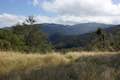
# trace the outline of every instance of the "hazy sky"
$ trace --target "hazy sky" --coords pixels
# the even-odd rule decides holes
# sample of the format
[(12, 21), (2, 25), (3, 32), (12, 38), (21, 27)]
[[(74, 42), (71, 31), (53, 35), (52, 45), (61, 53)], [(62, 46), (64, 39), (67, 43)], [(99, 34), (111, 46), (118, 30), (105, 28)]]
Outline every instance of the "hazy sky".
[(1, 0), (0, 3), (0, 27), (6, 26), (10, 26), (15, 24), (19, 22), (23, 22), (26, 17), (32, 15), (34, 15), (38, 22), (39, 23), (51, 23), (68, 24), (75, 24), (79, 23), (94, 22), (102, 23), (113, 24), (120, 24), (120, 0)]

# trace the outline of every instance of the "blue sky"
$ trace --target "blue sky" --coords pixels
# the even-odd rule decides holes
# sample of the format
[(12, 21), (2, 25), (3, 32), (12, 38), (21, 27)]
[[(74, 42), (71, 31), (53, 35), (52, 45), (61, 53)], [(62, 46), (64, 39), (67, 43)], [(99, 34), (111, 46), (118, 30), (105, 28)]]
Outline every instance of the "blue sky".
[(0, 3), (0, 14), (3, 13), (7, 13), (19, 15), (26, 15), (24, 16), (33, 15), (47, 15), (47, 13), (46, 13), (41, 9), (32, 5), (32, 0), (1, 0)]
[(113, 1), (115, 4), (119, 4), (120, 2), (120, 0), (113, 0)]
[(32, 15), (36, 16), (36, 20), (37, 19), (39, 23), (55, 23), (68, 24), (72, 24), (88, 22), (92, 22), (109, 23), (119, 24), (120, 23), (118, 18), (120, 18), (120, 10), (119, 12), (120, 6), (120, 0), (1, 0), (0, 3), (0, 26), (7, 26), (16, 24), (18, 22), (22, 22), (26, 16)]
[[(50, 16), (54, 14), (45, 11), (41, 8), (40, 7), (36, 7), (33, 5), (33, 1), (31, 0), (1, 0), (0, 3), (0, 14), (5, 13), (9, 13), (19, 15), (23, 15), (27, 16), (32, 15), (45, 15)], [(120, 2), (120, 0), (113, 0), (114, 3), (117, 4)], [(38, 0), (42, 2), (45, 0)]]

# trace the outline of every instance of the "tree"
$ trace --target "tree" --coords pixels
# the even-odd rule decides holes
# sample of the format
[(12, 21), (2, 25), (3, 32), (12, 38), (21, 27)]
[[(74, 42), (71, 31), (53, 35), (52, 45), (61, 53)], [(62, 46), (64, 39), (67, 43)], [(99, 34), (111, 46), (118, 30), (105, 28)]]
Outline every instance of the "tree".
[(26, 22), (31, 25), (33, 25), (36, 21), (34, 17), (35, 16), (28, 16), (28, 18), (26, 18)]
[(24, 51), (31, 52), (46, 52), (51, 50), (52, 48), (51, 49), (51, 44), (49, 43), (46, 35), (40, 30), (40, 26), (35, 25), (34, 22), (37, 21), (33, 18), (35, 17), (29, 17), (25, 20), (27, 20), (28, 23), (29, 21), (29, 26), (28, 24), (22, 25), (18, 25), (14, 26), (12, 30), (13, 30), (14, 33), (22, 37), (23, 42), (24, 40), (25, 45), (23, 46), (25, 46)]
[(89, 50), (93, 50), (104, 51), (113, 51), (114, 50), (113, 45), (113, 40), (110, 38), (113, 37), (109, 34), (111, 33), (109, 33), (104, 30), (100, 28), (98, 30), (97, 28), (97, 32), (96, 30), (94, 37), (95, 35), (94, 39), (91, 40), (91, 42), (88, 47)]
[(29, 50), (33, 52), (46, 52), (51, 50), (51, 46), (46, 37), (44, 34), (44, 33), (41, 32), (39, 28), (34, 26), (30, 32), (28, 34), (25, 39), (27, 47), (28, 46), (29, 46)]
[(106, 35), (104, 31), (100, 28), (98, 28), (98, 30), (96, 32), (97, 35), (99, 40), (101, 43), (102, 48), (105, 48), (105, 42), (104, 44), (105, 40), (105, 35)]

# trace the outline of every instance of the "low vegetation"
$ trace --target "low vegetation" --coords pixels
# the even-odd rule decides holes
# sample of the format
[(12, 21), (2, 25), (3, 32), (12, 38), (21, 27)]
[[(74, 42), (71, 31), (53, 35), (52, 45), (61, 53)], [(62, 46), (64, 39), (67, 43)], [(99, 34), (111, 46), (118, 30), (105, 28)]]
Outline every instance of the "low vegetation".
[(25, 22), (26, 23), (20, 24), (18, 24), (10, 28), (6, 28), (0, 29), (0, 51), (14, 51), (25, 52), (29, 53), (27, 52), (42, 52), (44, 53), (52, 51), (52, 46), (48, 40), (47, 36), (40, 30), (40, 28), (32, 24), (36, 23), (35, 22), (34, 18), (31, 16), (27, 18)]
[(53, 53), (49, 54), (35, 54), (29, 53), (29, 54), (10, 52), (0, 52), (0, 80), (120, 80), (120, 57), (120, 52), (70, 52), (66, 54)]

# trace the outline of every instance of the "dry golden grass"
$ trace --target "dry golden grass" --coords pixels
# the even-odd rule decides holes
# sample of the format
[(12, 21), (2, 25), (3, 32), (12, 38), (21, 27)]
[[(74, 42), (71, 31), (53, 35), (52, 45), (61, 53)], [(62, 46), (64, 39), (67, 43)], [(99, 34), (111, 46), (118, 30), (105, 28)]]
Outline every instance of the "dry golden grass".
[[(83, 57), (94, 56), (112, 55), (115, 55), (120, 53), (118, 52), (70, 52), (66, 54), (55, 53), (53, 52), (54, 53), (44, 54), (46, 55), (37, 53), (31, 54), (33, 53), (27, 54), (15, 52), (0, 52), (0, 75), (4, 75), (9, 74), (9, 73), (15, 71), (13, 72), (17, 71), (15, 72), (24, 71), (22, 72), (28, 71), (34, 69), (39, 69), (47, 67), (55, 67), (61, 65), (66, 65), (71, 63), (78, 59)], [(83, 64), (82, 62), (79, 63)], [(88, 64), (87, 62), (86, 65)], [(94, 69), (94, 66), (93, 67)]]
[(63, 55), (57, 54), (54, 53), (45, 55), (35, 54), (24, 54), (12, 52), (0, 52), (0, 74), (5, 74), (15, 70), (19, 71), (18, 70), (22, 71), (20, 70), (25, 70), (37, 67), (41, 68), (39, 67), (44, 67), (50, 65), (48, 66), (53, 65), (55, 66), (58, 65), (62, 63), (63, 64), (68, 62), (68, 58), (67, 60)]
[(110, 55), (119, 54), (119, 52), (68, 52), (65, 56), (68, 58), (72, 58), (70, 59), (75, 60), (81, 57), (95, 56), (97, 56)]

